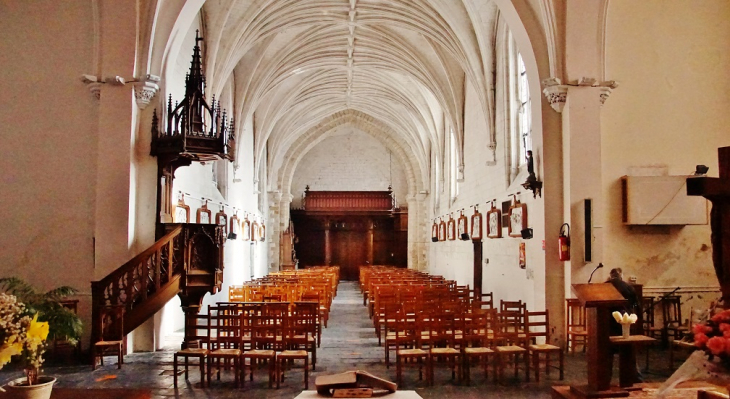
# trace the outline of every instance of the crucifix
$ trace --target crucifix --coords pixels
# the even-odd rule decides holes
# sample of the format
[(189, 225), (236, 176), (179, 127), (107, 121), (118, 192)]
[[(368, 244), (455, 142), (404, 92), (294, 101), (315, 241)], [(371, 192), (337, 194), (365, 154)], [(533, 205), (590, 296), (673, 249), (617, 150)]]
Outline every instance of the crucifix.
[(687, 194), (693, 196), (702, 196), (711, 201), (712, 207), (710, 216), (712, 253), (713, 264), (720, 285), (722, 296), (722, 304), (725, 309), (730, 308), (730, 147), (722, 147), (718, 149), (719, 169), (719, 178), (704, 177), (691, 177), (687, 179)]

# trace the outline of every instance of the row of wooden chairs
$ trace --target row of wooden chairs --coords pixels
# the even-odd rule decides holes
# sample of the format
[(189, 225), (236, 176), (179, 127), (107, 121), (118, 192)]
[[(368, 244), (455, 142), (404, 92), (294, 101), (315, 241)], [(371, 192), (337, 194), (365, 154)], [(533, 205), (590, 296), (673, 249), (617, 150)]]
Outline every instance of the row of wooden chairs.
[(304, 369), (305, 389), (308, 388), (308, 378), (310, 357), (313, 371), (316, 367), (318, 308), (317, 302), (297, 302), (293, 304), (286, 302), (227, 302), (208, 307), (208, 315), (198, 315), (194, 338), (187, 342), (187, 347), (174, 354), (174, 382), (177, 387), (177, 376), (178, 358), (183, 358), (185, 363), (185, 377), (188, 377), (188, 358), (198, 358), (201, 375), (201, 386), (210, 385), (214, 368), (219, 380), (221, 370), (232, 368), (237, 388), (244, 378), (248, 359), (249, 377), (253, 381), (254, 369), (263, 364), (268, 364), (269, 388), (275, 382), (278, 389), (288, 365), (295, 360), (304, 360)]
[(413, 315), (400, 308), (390, 315), (385, 341), (386, 365), (389, 366), (389, 352), (394, 349), (396, 356), (396, 368), (397, 382), (401, 384), (403, 367), (408, 360), (419, 365), (419, 379), (423, 379), (423, 367), (425, 363), (427, 383), (434, 384), (434, 369), (441, 360), (446, 362), (452, 370), (452, 379), (457, 378), (460, 383), (464, 378), (468, 384), (471, 378), (470, 365), (475, 361), (483, 368), (485, 379), (488, 379), (488, 370), (491, 366), (494, 382), (504, 379), (504, 370), (511, 365), (514, 369), (514, 376), (517, 377), (520, 369), (524, 370), (524, 376), (529, 382), (531, 363), (536, 378), (539, 382), (541, 368), (548, 373), (551, 367), (551, 355), (557, 354), (560, 379), (563, 379), (563, 353), (561, 348), (550, 344), (548, 312), (511, 311), (499, 312), (495, 309), (487, 309), (471, 313), (457, 313), (446, 311), (425, 311)]

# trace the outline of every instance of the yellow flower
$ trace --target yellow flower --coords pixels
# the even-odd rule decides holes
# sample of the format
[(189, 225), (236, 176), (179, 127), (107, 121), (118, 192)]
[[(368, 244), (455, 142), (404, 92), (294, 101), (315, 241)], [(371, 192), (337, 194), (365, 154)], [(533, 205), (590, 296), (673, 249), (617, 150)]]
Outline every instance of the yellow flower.
[(33, 319), (30, 324), (27, 331), (27, 338), (28, 344), (31, 350), (36, 350), (37, 347), (45, 341), (49, 333), (49, 326), (48, 322), (37, 322), (38, 314), (35, 314)]
[(9, 338), (7, 343), (3, 344), (0, 348), (0, 370), (5, 364), (9, 363), (12, 357), (21, 353), (23, 347), (22, 342), (15, 342), (18, 336), (14, 335)]

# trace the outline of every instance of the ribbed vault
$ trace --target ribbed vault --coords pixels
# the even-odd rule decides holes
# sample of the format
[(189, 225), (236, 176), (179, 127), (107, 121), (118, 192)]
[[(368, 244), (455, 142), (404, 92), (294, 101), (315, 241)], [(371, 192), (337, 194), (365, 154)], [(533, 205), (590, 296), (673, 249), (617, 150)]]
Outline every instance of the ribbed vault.
[[(234, 114), (237, 126), (254, 122), (254, 165), (257, 172), (266, 167), (270, 189), (287, 189), (293, 166), (291, 155), (302, 149), (304, 137), (323, 134), (322, 126), (338, 121), (360, 124), (363, 130), (390, 136), (388, 147), (398, 148), (409, 172), (410, 190), (428, 188), (429, 164), (432, 152), (441, 160), (445, 135), (454, 132), (460, 150), (463, 144), (465, 81), (474, 87), (488, 128), (493, 129), (492, 101), (493, 37), (497, 9), (491, 2), (467, 0), (232, 0), (204, 3), (203, 10), (206, 42), (206, 70), (210, 91), (219, 96), (228, 81), (234, 84)], [(268, 158), (269, 165), (261, 165)]]
[(405, 142), (388, 130), (388, 128), (373, 118), (360, 112), (349, 110), (332, 115), (324, 120), (319, 124), (303, 134), (291, 145), (283, 158), (285, 160), (278, 174), (278, 185), (281, 192), (291, 193), (291, 185), (297, 166), (303, 157), (314, 147), (323, 140), (330, 136), (338, 128), (344, 126), (350, 126), (369, 134), (395, 154), (403, 166), (408, 184), (409, 197), (424, 189), (428, 176), (428, 165), (420, 163), (412, 154)]

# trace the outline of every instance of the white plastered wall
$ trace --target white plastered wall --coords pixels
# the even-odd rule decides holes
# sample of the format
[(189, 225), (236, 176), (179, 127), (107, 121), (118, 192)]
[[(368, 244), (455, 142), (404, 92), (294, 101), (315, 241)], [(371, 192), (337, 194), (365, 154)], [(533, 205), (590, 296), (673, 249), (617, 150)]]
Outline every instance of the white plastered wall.
[(314, 191), (385, 191), (391, 183), (395, 194), (401, 206), (408, 206), (405, 200), (408, 189), (408, 184), (401, 163), (396, 154), (392, 154), (383, 144), (371, 136), (349, 125), (344, 125), (329, 137), (320, 142), (305, 155), (298, 164), (292, 180), (291, 192), (293, 196), (292, 207), (301, 207), (301, 199), (307, 185)]
[(717, 286), (711, 259), (710, 226), (624, 226), (621, 222), (621, 201), (620, 176), (634, 173), (636, 168), (657, 167), (666, 169), (669, 175), (690, 175), (698, 163), (710, 166), (709, 176), (717, 176), (717, 148), (730, 145), (730, 114), (726, 111), (730, 105), (730, 77), (727, 73), (730, 58), (730, 3), (721, 0), (701, 2), (679, 1), (644, 1), (617, 0), (611, 2), (608, 11), (606, 41), (606, 76), (621, 83), (603, 106), (601, 123), (604, 191), (606, 208), (604, 262), (607, 267), (623, 267), (625, 277), (633, 276), (651, 292), (666, 292), (681, 285), (684, 299), (704, 297), (704, 302), (718, 298), (719, 294), (700, 292)]

